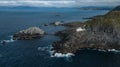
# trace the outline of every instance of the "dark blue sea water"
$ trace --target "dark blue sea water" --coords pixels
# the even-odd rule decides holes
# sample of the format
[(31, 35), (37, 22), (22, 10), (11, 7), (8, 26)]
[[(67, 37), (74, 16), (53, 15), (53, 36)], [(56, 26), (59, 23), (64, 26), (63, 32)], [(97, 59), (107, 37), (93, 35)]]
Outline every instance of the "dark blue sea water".
[[(120, 57), (119, 53), (109, 52), (102, 52), (94, 50), (83, 50), (79, 52), (74, 56), (70, 58), (64, 58), (50, 57), (50, 48), (53, 42), (59, 40), (59, 37), (57, 37), (53, 35), (47, 35), (39, 39), (31, 40), (22, 40), (18, 41), (10, 42), (6, 44), (0, 44), (0, 67), (120, 67)], [(107, 13), (109, 11), (103, 10), (83, 10), (72, 8), (67, 8), (61, 9), (63, 8), (57, 9), (52, 8), (50, 9), (44, 9), (42, 8), (38, 10), (0, 10), (0, 41), (5, 40), (10, 40), (12, 35), (19, 31), (27, 28), (30, 27), (36, 26), (41, 28), (47, 32), (48, 33), (53, 33), (60, 30), (64, 30), (65, 28), (61, 26), (56, 27), (52, 26), (50, 26), (44, 27), (43, 24), (47, 23), (51, 23), (57, 21), (67, 21), (65, 22), (72, 21), (84, 21), (86, 20), (82, 18), (85, 18), (90, 17)], [(58, 15), (60, 16), (55, 16)]]

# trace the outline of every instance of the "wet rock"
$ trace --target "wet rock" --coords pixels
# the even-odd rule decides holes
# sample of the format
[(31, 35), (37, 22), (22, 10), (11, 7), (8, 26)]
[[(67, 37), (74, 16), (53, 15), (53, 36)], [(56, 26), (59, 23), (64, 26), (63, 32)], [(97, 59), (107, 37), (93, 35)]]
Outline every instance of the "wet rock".
[(41, 29), (37, 27), (30, 27), (30, 28), (20, 31), (17, 33), (13, 35), (13, 39), (16, 40), (28, 40), (32, 39), (39, 38), (45, 34), (45, 32)]
[(44, 24), (44, 26), (49, 26), (49, 24)]

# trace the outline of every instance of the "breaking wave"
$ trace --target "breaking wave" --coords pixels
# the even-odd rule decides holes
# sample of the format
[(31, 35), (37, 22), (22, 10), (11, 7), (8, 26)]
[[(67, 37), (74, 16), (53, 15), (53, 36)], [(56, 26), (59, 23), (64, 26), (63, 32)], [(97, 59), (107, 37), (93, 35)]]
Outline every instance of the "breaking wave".
[(120, 50), (112, 49), (105, 50), (99, 49), (91, 49), (94, 50), (104, 52), (120, 52)]
[(107, 51), (112, 52), (120, 52), (119, 50), (114, 49), (110, 49)]
[(5, 40), (1, 41), (1, 43), (5, 42), (6, 43), (14, 42), (16, 40), (11, 39), (9, 40)]
[(68, 58), (72, 56), (76, 56), (72, 53), (63, 54), (61, 53), (56, 53), (53, 51), (51, 51), (51, 57), (55, 57), (60, 58), (67, 57)]
[(8, 43), (16, 41), (15, 40), (14, 41), (12, 36), (10, 36), (10, 39), (6, 40), (2, 40), (1, 43)]

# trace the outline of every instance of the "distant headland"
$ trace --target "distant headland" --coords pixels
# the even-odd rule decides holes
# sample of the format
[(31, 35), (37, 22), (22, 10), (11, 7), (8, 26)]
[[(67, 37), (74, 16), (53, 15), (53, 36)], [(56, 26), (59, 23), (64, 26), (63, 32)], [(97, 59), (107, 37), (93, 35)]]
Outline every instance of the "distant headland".
[(116, 50), (120, 50), (120, 6), (117, 6), (117, 7), (113, 9), (109, 12), (106, 14), (102, 16), (97, 17), (84, 22), (85, 23), (76, 22), (64, 24), (64, 26), (65, 26), (69, 27), (65, 30), (57, 32), (56, 35), (61, 37), (61, 40), (54, 43), (53, 46), (52, 51), (53, 49), (54, 53), (61, 53), (65, 54), (70, 53), (76, 53), (76, 51), (83, 49), (91, 49), (104, 50), (108, 51), (106, 50), (111, 50), (115, 49)]

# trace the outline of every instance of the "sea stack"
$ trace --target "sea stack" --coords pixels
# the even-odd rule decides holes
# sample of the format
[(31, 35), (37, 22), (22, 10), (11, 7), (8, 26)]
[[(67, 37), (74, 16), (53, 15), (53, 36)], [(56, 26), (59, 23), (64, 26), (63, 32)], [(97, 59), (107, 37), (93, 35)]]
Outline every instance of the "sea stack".
[(30, 28), (23, 30), (22, 30), (17, 33), (13, 35), (13, 39), (16, 40), (29, 40), (39, 38), (45, 34), (45, 32), (41, 29), (37, 27), (30, 27)]

